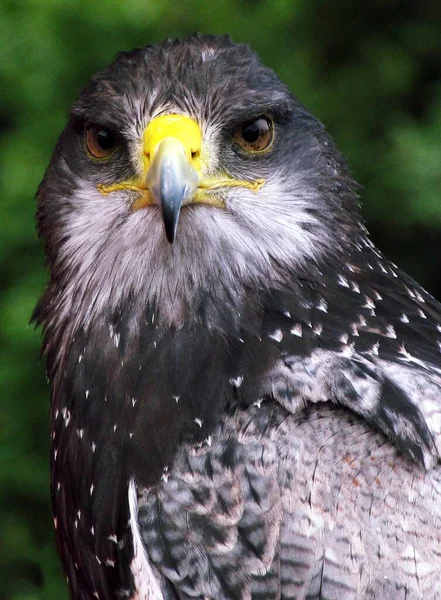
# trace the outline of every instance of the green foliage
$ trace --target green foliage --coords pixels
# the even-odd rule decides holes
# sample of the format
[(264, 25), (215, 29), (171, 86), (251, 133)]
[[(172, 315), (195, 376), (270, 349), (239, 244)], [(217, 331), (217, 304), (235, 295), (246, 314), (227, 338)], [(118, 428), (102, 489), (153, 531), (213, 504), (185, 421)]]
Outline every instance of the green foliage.
[(306, 0), (217, 0), (216, 4), (203, 0), (139, 0), (94, 2), (87, 0), (0, 0), (0, 194), (3, 212), (0, 224), (2, 288), (0, 298), (0, 598), (13, 600), (57, 600), (68, 597), (55, 550), (48, 492), (48, 416), (49, 390), (45, 382), (43, 364), (39, 362), (39, 336), (28, 324), (33, 307), (47, 280), (41, 243), (37, 242), (34, 224), (34, 195), (72, 102), (90, 75), (110, 61), (117, 51), (193, 32), (230, 33), (235, 40), (251, 43), (267, 64), (273, 67), (309, 108), (324, 121), (349, 161), (356, 177), (363, 185), (364, 214), (378, 241), (383, 240), (395, 261), (408, 268), (434, 290), (439, 283), (440, 259), (425, 240), (429, 235), (437, 251), (441, 240), (441, 59), (441, 3), (419, 0), (374, 0), (364, 3)]

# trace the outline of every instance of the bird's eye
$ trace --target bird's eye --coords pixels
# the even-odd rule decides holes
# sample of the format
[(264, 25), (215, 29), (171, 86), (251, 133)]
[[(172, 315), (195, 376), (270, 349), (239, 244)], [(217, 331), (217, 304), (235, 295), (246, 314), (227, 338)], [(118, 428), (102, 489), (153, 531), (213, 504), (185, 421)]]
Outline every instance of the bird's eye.
[(88, 152), (93, 158), (100, 159), (108, 158), (115, 150), (117, 143), (117, 137), (112, 131), (106, 128), (95, 125), (88, 125), (86, 129), (86, 144)]
[(270, 118), (266, 116), (261, 116), (236, 126), (233, 132), (233, 139), (235, 143), (245, 150), (252, 153), (258, 153), (266, 150), (270, 147), (273, 140), (273, 124)]

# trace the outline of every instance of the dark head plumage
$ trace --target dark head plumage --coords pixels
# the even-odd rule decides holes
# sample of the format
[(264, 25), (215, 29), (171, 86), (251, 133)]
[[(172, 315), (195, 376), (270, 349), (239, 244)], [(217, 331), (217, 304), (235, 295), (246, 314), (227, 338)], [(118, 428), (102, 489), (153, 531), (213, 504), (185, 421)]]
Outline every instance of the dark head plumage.
[[(76, 102), (39, 191), (38, 231), (46, 240), (46, 248), (53, 275), (61, 288), (75, 286), (60, 301), (67, 310), (73, 295), (90, 311), (98, 304), (127, 302), (129, 293), (144, 294), (144, 301), (161, 297), (163, 284), (172, 286), (187, 311), (192, 301), (190, 287), (217, 287), (219, 278), (229, 287), (244, 280), (262, 283), (276, 271), (308, 264), (308, 272), (319, 259), (330, 260), (353, 244), (360, 232), (354, 184), (341, 157), (321, 124), (312, 117), (270, 70), (260, 64), (255, 53), (244, 45), (235, 45), (226, 37), (195, 36), (185, 41), (168, 41), (161, 45), (120, 54), (110, 66), (94, 77)], [(199, 121), (208, 150), (205, 167), (207, 178), (225, 172), (239, 179), (266, 179), (266, 184), (258, 195), (249, 192), (231, 195), (228, 215), (199, 205), (197, 214), (202, 218), (193, 219), (194, 206), (182, 210), (179, 235), (171, 249), (162, 235), (162, 223), (153, 216), (127, 211), (134, 194), (113, 194), (103, 198), (96, 186), (134, 179), (140, 175), (139, 153), (142, 135), (152, 116), (169, 112), (184, 113)], [(253, 156), (242, 152), (229, 140), (235, 126), (267, 112), (274, 119), (275, 139), (271, 153)], [(84, 128), (89, 122), (114, 131), (119, 146), (110, 161), (92, 161), (84, 150)], [(113, 287), (117, 293), (110, 298), (94, 298), (92, 288)], [(155, 273), (165, 266), (171, 277), (145, 281), (145, 269)], [(197, 259), (202, 253), (208, 254), (209, 269)], [(149, 262), (140, 260), (144, 253)]]

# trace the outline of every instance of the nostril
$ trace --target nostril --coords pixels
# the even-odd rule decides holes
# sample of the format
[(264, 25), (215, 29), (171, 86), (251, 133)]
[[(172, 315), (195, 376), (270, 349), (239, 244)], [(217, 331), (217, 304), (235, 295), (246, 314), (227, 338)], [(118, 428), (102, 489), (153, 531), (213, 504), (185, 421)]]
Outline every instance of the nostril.
[(199, 158), (200, 154), (200, 150), (196, 150), (191, 152), (191, 158), (194, 160), (198, 158)]

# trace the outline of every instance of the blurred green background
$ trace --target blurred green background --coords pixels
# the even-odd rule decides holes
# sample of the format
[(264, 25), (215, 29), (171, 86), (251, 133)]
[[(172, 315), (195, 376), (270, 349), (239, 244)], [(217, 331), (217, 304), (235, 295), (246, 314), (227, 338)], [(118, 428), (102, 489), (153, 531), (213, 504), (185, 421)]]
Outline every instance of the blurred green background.
[(310, 109), (324, 121), (363, 187), (364, 214), (375, 241), (387, 255), (418, 279), (434, 294), (441, 298), (441, 3), (433, 0), (374, 0), (356, 3), (351, 0), (216, 0), (175, 1), (171, 0), (8, 0), (0, 0), (0, 242), (1, 246), (0, 349), (0, 600), (61, 600), (68, 597), (54, 546), (48, 487), (48, 390), (39, 356), (39, 334), (27, 323), (46, 280), (42, 247), (36, 238), (34, 223), (34, 195), (72, 102), (91, 74), (109, 62), (117, 51), (159, 41), (165, 37), (186, 35), (194, 31), (232, 34), (233, 39), (250, 43)]

